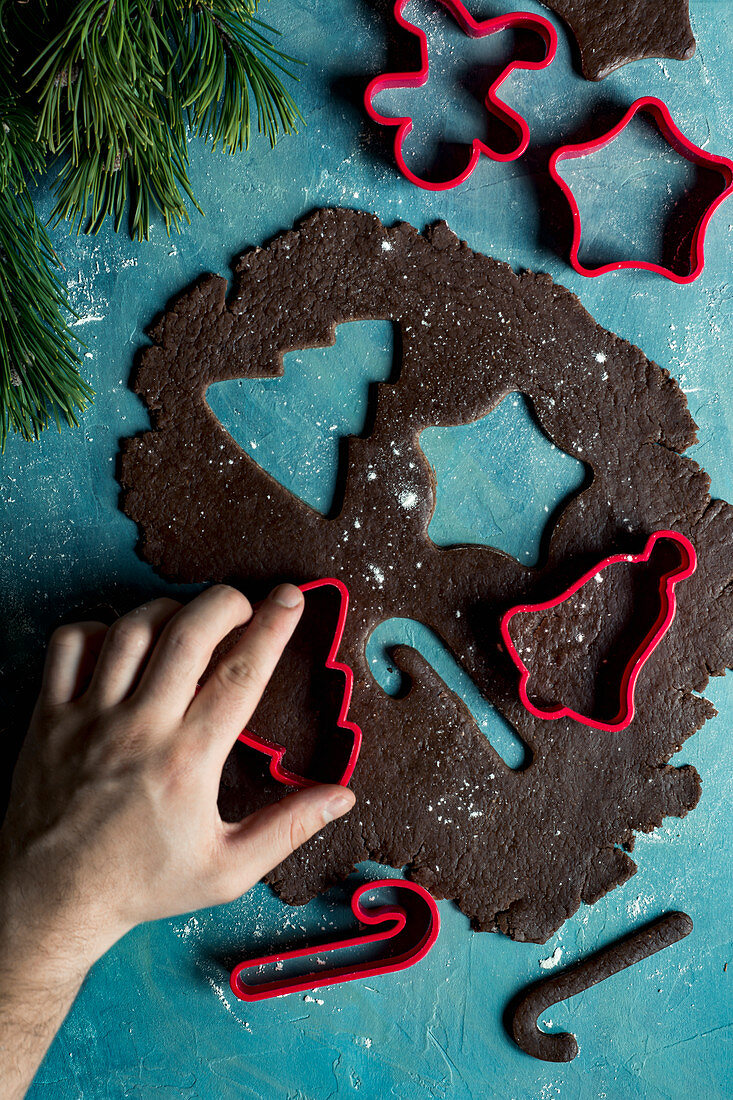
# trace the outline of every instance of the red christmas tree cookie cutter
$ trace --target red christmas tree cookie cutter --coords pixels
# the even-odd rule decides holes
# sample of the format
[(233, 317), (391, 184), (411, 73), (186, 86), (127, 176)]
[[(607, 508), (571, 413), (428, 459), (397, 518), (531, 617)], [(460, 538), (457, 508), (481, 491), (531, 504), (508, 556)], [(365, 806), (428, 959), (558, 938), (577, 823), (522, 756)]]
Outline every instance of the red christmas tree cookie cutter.
[[(382, 879), (360, 885), (351, 897), (351, 908), (355, 917), (366, 928), (357, 934), (349, 933), (344, 937), (325, 944), (286, 950), (244, 961), (235, 967), (230, 976), (231, 989), (238, 998), (247, 1001), (254, 1001), (398, 971), (414, 965), (427, 955), (437, 938), (440, 926), (439, 913), (434, 899), (422, 886), (406, 880)], [(291, 960), (312, 957), (319, 958), (349, 948), (358, 948), (378, 943), (388, 943), (408, 927), (415, 932), (411, 943), (396, 955), (385, 955), (381, 958), (311, 971), (302, 975), (280, 976), (264, 982), (248, 983), (242, 978), (245, 973), (271, 966), (280, 967)], [(382, 888), (392, 888), (398, 891), (409, 891), (413, 900), (419, 900), (421, 911), (408, 914), (401, 905), (393, 905), (367, 908), (361, 903), (364, 895)], [(369, 931), (381, 925), (385, 925), (380, 931)]]
[[(344, 631), (348, 609), (349, 595), (346, 585), (337, 578), (322, 578), (298, 586), (304, 594), (329, 585), (337, 589), (340, 599), (337, 623), (326, 661), (326, 669), (343, 672), (345, 682), (343, 694), (336, 725), (340, 728), (350, 731), (353, 739), (352, 746), (346, 765), (337, 783), (344, 786), (348, 785), (354, 772), (362, 744), (362, 731), (359, 725), (347, 718), (353, 687), (353, 671), (348, 665), (336, 659)], [(315, 785), (316, 781), (293, 772), (283, 766), (282, 761), (287, 749), (280, 744), (246, 729), (239, 734), (240, 741), (270, 758), (269, 770), (274, 779), (287, 786), (302, 788)]]
[[(690, 141), (675, 124), (665, 103), (656, 97), (647, 96), (637, 100), (630, 106), (621, 120), (608, 132), (582, 144), (564, 145), (554, 151), (549, 160), (549, 170), (552, 177), (562, 190), (570, 207), (573, 226), (573, 235), (570, 253), (570, 262), (575, 271), (586, 277), (595, 277), (612, 271), (624, 269), (640, 269), (655, 272), (679, 284), (690, 283), (698, 277), (704, 268), (704, 237), (709, 222), (715, 210), (733, 191), (733, 161), (721, 155), (710, 154)], [(703, 167), (717, 171), (724, 180), (724, 189), (708, 206), (696, 226), (690, 244), (690, 270), (688, 274), (680, 274), (665, 266), (651, 261), (637, 260), (618, 260), (590, 268), (580, 262), (579, 256), (582, 228), (580, 212), (572, 189), (559, 173), (557, 165), (562, 162), (587, 156), (605, 147), (621, 133), (638, 112), (645, 112), (653, 117), (660, 132), (670, 146), (686, 159)]]
[[(669, 628), (676, 614), (676, 584), (694, 574), (697, 564), (696, 552), (690, 540), (680, 533), (670, 530), (659, 530), (650, 536), (643, 551), (638, 555), (618, 554), (605, 558), (596, 566), (584, 574), (566, 590), (553, 599), (535, 604), (523, 604), (511, 608), (504, 613), (501, 622), (501, 631), (504, 644), (520, 675), (519, 692), (522, 703), (531, 714), (542, 719), (570, 718), (592, 728), (609, 732), (617, 732), (627, 728), (633, 720), (635, 707), (634, 700), (635, 686), (642, 668)], [(627, 662), (621, 684), (619, 712), (611, 722), (604, 722), (582, 714), (566, 706), (538, 707), (529, 697), (528, 687), (530, 672), (520, 656), (510, 634), (510, 623), (517, 614), (541, 612), (558, 606), (607, 568), (618, 563), (636, 564), (649, 561), (655, 545), (661, 539), (668, 539), (678, 544), (680, 563), (661, 575), (659, 583), (660, 609), (656, 620)]]
[(434, 191), (448, 190), (464, 182), (473, 172), (482, 153), (494, 161), (507, 162), (517, 159), (525, 152), (530, 140), (529, 128), (525, 119), (499, 98), (498, 90), (513, 71), (518, 69), (539, 70), (549, 66), (555, 57), (557, 46), (557, 33), (551, 22), (544, 17), (525, 12), (515, 12), (482, 21), (475, 20), (460, 0), (438, 0), (452, 14), (463, 33), (472, 38), (486, 37), (505, 29), (516, 27), (537, 32), (545, 42), (546, 50), (544, 57), (538, 61), (512, 60), (490, 86), (484, 101), (489, 113), (507, 123), (517, 136), (519, 142), (512, 151), (505, 153), (494, 152), (483, 140), (473, 139), (468, 164), (459, 174), (448, 180), (439, 182), (429, 181), (417, 175), (407, 166), (402, 147), (414, 124), (411, 116), (393, 117), (381, 115), (373, 105), (373, 98), (386, 89), (422, 87), (428, 80), (429, 64), (426, 32), (404, 18), (403, 12), (408, 0), (395, 0), (394, 17), (397, 23), (419, 39), (421, 66), (418, 71), (381, 74), (371, 80), (364, 94), (365, 107), (369, 116), (380, 125), (397, 127), (394, 142), (395, 157), (400, 171), (412, 183), (424, 189)]

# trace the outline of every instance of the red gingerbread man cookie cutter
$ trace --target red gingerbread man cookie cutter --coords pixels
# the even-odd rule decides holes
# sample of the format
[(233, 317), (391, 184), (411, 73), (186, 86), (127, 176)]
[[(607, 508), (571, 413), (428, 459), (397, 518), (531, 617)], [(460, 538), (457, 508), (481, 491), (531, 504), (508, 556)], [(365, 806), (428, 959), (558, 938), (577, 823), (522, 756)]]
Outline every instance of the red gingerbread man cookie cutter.
[(514, 70), (538, 70), (549, 66), (555, 57), (557, 46), (557, 33), (552, 23), (543, 17), (526, 12), (514, 12), (498, 17), (480, 21), (474, 19), (460, 0), (438, 0), (452, 15), (465, 34), (473, 38), (485, 37), (505, 29), (517, 27), (537, 32), (545, 42), (546, 52), (540, 61), (512, 60), (492, 83), (484, 100), (489, 113), (505, 122), (517, 135), (518, 143), (512, 151), (499, 154), (479, 138), (473, 139), (469, 160), (465, 168), (453, 178), (439, 182), (429, 181), (415, 174), (406, 163), (403, 152), (404, 143), (413, 128), (413, 120), (410, 116), (392, 117), (379, 114), (372, 101), (379, 92), (395, 88), (419, 88), (426, 84), (430, 72), (426, 33), (405, 18), (403, 12), (409, 0), (395, 0), (394, 17), (399, 25), (417, 37), (420, 44), (421, 66), (418, 71), (381, 74), (370, 81), (363, 96), (367, 114), (378, 124), (397, 128), (394, 141), (394, 153), (400, 171), (412, 183), (424, 189), (434, 191), (448, 190), (464, 182), (473, 172), (482, 153), (494, 161), (509, 162), (524, 154), (530, 139), (529, 127), (525, 119), (499, 98), (498, 90)]

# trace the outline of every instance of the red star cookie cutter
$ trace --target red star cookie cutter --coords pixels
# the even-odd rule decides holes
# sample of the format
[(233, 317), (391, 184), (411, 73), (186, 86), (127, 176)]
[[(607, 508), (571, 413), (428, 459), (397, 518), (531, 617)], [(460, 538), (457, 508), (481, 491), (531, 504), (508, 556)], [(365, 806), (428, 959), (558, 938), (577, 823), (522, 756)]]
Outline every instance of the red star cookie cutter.
[[(549, 172), (564, 194), (572, 213), (573, 237), (570, 252), (570, 262), (575, 271), (586, 277), (594, 277), (619, 269), (639, 269), (653, 271), (680, 284), (690, 283), (700, 275), (704, 266), (704, 237), (709, 222), (715, 210), (733, 191), (733, 161), (723, 156), (710, 154), (690, 141), (675, 124), (665, 103), (656, 97), (647, 96), (636, 100), (629, 108), (621, 120), (608, 132), (582, 144), (560, 146), (550, 157)], [(588, 269), (578, 258), (582, 231), (580, 211), (571, 188), (558, 171), (558, 163), (586, 156), (607, 146), (628, 124), (638, 112), (646, 112), (652, 116), (661, 134), (672, 148), (689, 161), (718, 172), (724, 180), (724, 189), (709, 205), (696, 226), (690, 245), (690, 272), (682, 276), (669, 268), (651, 261), (624, 260), (611, 262)]]
[[(353, 687), (353, 671), (349, 666), (337, 660), (337, 655), (343, 634), (348, 610), (349, 594), (346, 585), (337, 578), (324, 578), (305, 583), (299, 586), (304, 595), (311, 591), (326, 586), (332, 586), (338, 591), (340, 599), (337, 623), (325, 665), (327, 669), (341, 671), (345, 678), (344, 690), (336, 725), (351, 732), (353, 739), (350, 755), (338, 783), (344, 786), (348, 785), (354, 772), (362, 744), (362, 731), (359, 725), (347, 718)], [(283, 768), (282, 761), (287, 749), (278, 743), (245, 729), (239, 736), (239, 740), (270, 758), (269, 770), (274, 779), (287, 786), (302, 788), (315, 785), (315, 781)]]
[(518, 137), (518, 143), (514, 150), (506, 153), (496, 152), (480, 139), (473, 139), (468, 164), (458, 175), (444, 182), (428, 181), (418, 176), (408, 167), (403, 154), (403, 145), (413, 126), (412, 117), (391, 117), (381, 115), (373, 105), (373, 99), (381, 91), (393, 88), (416, 88), (424, 86), (430, 75), (426, 32), (404, 18), (403, 11), (409, 0), (395, 0), (394, 17), (397, 23), (420, 39), (421, 68), (416, 72), (403, 72), (383, 74), (372, 79), (364, 94), (365, 107), (369, 116), (380, 125), (397, 127), (394, 142), (395, 157), (400, 171), (411, 182), (424, 189), (434, 191), (448, 190), (464, 182), (472, 174), (482, 153), (496, 161), (507, 162), (518, 158), (525, 152), (530, 140), (529, 128), (525, 119), (501, 100), (498, 95), (499, 88), (515, 69), (537, 70), (547, 67), (554, 59), (557, 47), (557, 33), (551, 22), (543, 17), (526, 12), (514, 12), (498, 17), (480, 21), (474, 19), (460, 0), (438, 0), (448, 10), (466, 35), (473, 38), (485, 37), (511, 27), (519, 27), (537, 32), (546, 44), (545, 56), (539, 61), (512, 60), (491, 85), (485, 99), (485, 104), (489, 112), (509, 125)]
[[(501, 619), (501, 631), (504, 644), (520, 675), (519, 692), (522, 703), (531, 714), (542, 719), (570, 718), (592, 728), (609, 732), (616, 732), (626, 729), (632, 722), (635, 710), (634, 697), (636, 681), (645, 663), (664, 637), (676, 614), (676, 584), (694, 574), (697, 564), (696, 552), (690, 540), (680, 533), (670, 530), (659, 530), (650, 536), (643, 551), (638, 555), (618, 554), (605, 558), (554, 599), (539, 603), (518, 605), (506, 611)], [(649, 561), (655, 544), (662, 538), (676, 542), (679, 552), (679, 564), (664, 572), (659, 580), (660, 611), (654, 623), (629, 659), (622, 678), (619, 711), (611, 722), (597, 720), (564, 706), (540, 707), (533, 703), (528, 692), (530, 672), (520, 656), (510, 634), (509, 625), (517, 614), (541, 612), (555, 607), (564, 602), (608, 567), (620, 563), (636, 564)]]
[[(231, 971), (230, 983), (233, 993), (241, 1000), (254, 1001), (397, 971), (410, 967), (425, 957), (437, 939), (440, 926), (439, 913), (434, 898), (421, 886), (408, 880), (382, 879), (360, 885), (351, 897), (351, 910), (363, 928), (357, 935), (350, 933), (329, 943), (281, 951), (242, 962)], [(339, 951), (379, 943), (388, 944), (406, 930), (408, 942), (395, 954), (386, 954), (379, 958), (309, 971), (302, 975), (286, 975), (255, 983), (245, 981), (243, 974), (270, 966), (280, 969), (291, 960), (312, 957), (319, 959)], [(408, 892), (413, 903), (409, 912), (400, 904), (365, 909), (362, 897), (382, 888), (391, 888), (399, 892)], [(385, 926), (376, 932), (368, 930), (381, 925)]]

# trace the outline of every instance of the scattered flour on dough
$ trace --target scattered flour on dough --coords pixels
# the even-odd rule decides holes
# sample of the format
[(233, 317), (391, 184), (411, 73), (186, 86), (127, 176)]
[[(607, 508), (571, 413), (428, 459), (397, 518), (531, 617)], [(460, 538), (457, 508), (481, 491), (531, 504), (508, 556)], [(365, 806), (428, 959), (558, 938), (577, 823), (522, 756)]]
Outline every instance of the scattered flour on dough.
[(383, 584), (385, 579), (385, 575), (382, 569), (378, 566), (374, 564), (369, 564), (368, 569), (372, 574), (377, 583), (381, 587)]

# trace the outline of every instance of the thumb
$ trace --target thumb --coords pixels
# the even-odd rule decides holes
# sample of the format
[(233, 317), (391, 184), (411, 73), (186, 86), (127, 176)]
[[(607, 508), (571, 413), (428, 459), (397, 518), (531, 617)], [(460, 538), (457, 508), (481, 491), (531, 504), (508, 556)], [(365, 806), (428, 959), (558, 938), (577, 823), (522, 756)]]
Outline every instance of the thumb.
[(238, 825), (229, 835), (231, 875), (241, 883), (239, 894), (243, 893), (284, 860), (295, 850), (327, 824), (348, 812), (355, 804), (355, 796), (351, 790), (342, 786), (319, 784), (290, 794), (280, 801), (255, 812)]

